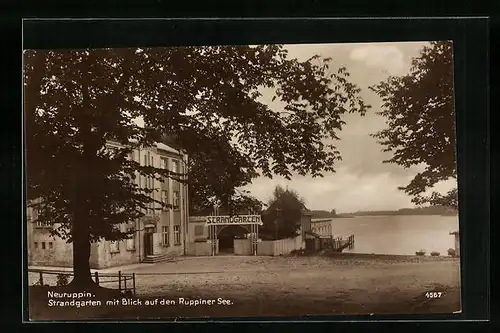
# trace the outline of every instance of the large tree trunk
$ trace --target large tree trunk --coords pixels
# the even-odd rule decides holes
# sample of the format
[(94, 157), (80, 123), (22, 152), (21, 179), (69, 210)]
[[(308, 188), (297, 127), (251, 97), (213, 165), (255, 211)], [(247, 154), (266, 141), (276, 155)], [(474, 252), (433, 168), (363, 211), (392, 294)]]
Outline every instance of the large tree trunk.
[[(89, 195), (88, 186), (92, 182), (88, 179), (89, 175), (85, 167), (92, 163), (92, 154), (84, 153), (81, 159), (76, 157), (74, 163), (76, 169), (72, 176), (73, 200), (73, 220), (71, 233), (73, 242), (73, 265), (74, 277), (70, 285), (80, 288), (84, 288), (95, 287), (96, 285), (92, 279), (89, 262), (91, 249), (90, 235), (89, 212), (87, 197)], [(88, 124), (84, 132), (90, 133)]]
[(73, 239), (73, 263), (74, 277), (71, 284), (80, 287), (95, 286), (95, 282), (92, 280), (90, 268), (90, 262), (89, 264), (91, 246), (89, 229), (82, 219), (78, 221), (74, 221), (72, 233)]

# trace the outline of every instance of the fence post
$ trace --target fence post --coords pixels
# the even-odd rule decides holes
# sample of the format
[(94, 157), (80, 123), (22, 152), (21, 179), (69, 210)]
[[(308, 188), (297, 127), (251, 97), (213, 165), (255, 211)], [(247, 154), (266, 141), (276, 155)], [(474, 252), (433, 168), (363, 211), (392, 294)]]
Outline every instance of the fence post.
[(94, 274), (95, 276), (95, 281), (98, 287), (99, 285), (99, 278), (97, 270)]
[(119, 289), (121, 292), (121, 271), (118, 271), (118, 280), (119, 278), (118, 283)]
[(126, 274), (124, 277), (124, 290), (127, 291), (127, 281), (128, 277)]
[(132, 273), (133, 287), (133, 293), (134, 297), (136, 296), (136, 292), (135, 277), (135, 273), (136, 272)]
[(42, 286), (44, 285), (43, 280), (43, 272), (41, 271), (39, 271), (39, 273), (40, 279), (39, 277), (40, 285)]

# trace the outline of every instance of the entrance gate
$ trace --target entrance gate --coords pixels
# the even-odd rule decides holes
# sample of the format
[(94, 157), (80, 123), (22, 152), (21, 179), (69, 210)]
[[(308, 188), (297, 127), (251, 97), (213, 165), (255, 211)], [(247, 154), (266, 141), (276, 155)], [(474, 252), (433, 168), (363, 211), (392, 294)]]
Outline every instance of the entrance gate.
[(211, 247), (212, 256), (215, 256), (217, 252), (218, 238), (220, 231), (229, 226), (233, 225), (237, 225), (242, 227), (249, 231), (249, 236), (251, 244), (251, 253), (256, 256), (259, 236), (259, 225), (263, 225), (260, 215), (253, 214), (247, 215), (238, 215), (232, 216), (222, 215), (218, 215), (218, 209), (216, 208), (213, 214), (207, 217), (206, 226), (208, 226), (209, 240)]

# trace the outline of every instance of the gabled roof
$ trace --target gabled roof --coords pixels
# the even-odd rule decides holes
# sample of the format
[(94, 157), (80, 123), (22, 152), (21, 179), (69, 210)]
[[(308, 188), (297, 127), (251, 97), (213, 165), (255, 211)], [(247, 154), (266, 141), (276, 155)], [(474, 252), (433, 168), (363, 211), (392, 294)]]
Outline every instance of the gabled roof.
[(181, 154), (180, 151), (177, 150), (163, 143), (156, 143), (156, 147), (159, 149), (169, 152), (179, 154)]
[(311, 235), (317, 238), (319, 238), (322, 236), (318, 234), (308, 230), (303, 233), (310, 235)]
[(317, 222), (327, 222), (332, 221), (332, 218), (312, 218), (311, 221), (312, 223)]

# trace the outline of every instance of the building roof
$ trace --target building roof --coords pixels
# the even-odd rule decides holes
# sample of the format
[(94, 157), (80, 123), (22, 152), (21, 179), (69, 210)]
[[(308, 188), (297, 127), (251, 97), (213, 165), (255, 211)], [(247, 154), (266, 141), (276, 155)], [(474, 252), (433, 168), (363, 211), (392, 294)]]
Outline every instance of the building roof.
[[(182, 153), (178, 150), (170, 146), (160, 142), (157, 142), (155, 145), (156, 148), (168, 152), (180, 155), (182, 155)], [(109, 140), (107, 141), (113, 144), (120, 145), (122, 144), (120, 143), (112, 140)], [(137, 143), (137, 140), (133, 139), (129, 139), (129, 142), (132, 143)]]
[(321, 235), (318, 234), (312, 231), (308, 230), (307, 229), (304, 233), (307, 235), (310, 235), (317, 238), (321, 238)]
[(312, 217), (311, 222), (328, 222), (332, 220), (332, 218), (313, 218)]
[(156, 147), (159, 149), (169, 152), (171, 152), (177, 154), (181, 154), (181, 152), (180, 151), (173, 148), (163, 143), (156, 143)]

